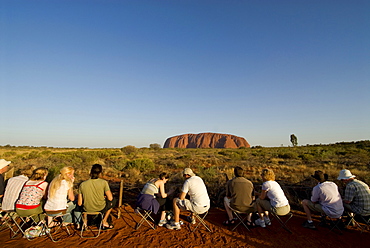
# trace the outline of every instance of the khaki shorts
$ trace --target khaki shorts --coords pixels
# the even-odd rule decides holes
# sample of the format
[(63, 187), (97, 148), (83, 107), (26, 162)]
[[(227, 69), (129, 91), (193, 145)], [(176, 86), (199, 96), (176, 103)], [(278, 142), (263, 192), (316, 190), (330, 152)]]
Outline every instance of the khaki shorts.
[(179, 208), (180, 210), (194, 212), (198, 214), (202, 214), (209, 210), (209, 206), (204, 206), (200, 207), (195, 205), (189, 200), (188, 199), (180, 200), (178, 197), (176, 200), (176, 204)]
[(290, 211), (290, 206), (289, 204), (285, 206), (279, 207), (272, 207), (271, 204), (269, 200), (262, 200), (258, 198), (256, 202), (257, 205), (261, 207), (264, 211), (272, 211), (276, 214), (280, 216), (283, 216), (289, 213)]
[(307, 206), (308, 206), (310, 210), (321, 213), (325, 215), (327, 214), (323, 211), (322, 206), (321, 204), (316, 203), (316, 204), (311, 201), (308, 201)]

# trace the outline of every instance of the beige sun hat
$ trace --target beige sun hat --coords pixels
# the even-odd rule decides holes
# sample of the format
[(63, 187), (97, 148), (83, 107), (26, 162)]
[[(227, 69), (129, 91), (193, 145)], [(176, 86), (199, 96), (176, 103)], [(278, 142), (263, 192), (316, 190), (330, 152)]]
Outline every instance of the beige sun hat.
[(2, 169), (7, 166), (11, 163), (11, 161), (7, 161), (4, 159), (0, 159), (0, 169)]
[(186, 175), (195, 176), (195, 175), (191, 169), (189, 168), (185, 168), (183, 172), (183, 175)]
[(350, 179), (356, 177), (355, 175), (351, 175), (353, 174), (349, 171), (350, 170), (345, 169), (341, 170), (337, 179), (339, 180), (346, 179)]

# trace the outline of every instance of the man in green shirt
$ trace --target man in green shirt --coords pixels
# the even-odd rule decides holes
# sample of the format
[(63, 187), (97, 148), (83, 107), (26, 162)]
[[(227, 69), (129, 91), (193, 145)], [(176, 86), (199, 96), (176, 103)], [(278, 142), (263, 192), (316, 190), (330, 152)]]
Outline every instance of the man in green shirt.
[(81, 183), (78, 192), (78, 205), (83, 207), (84, 211), (89, 212), (99, 212), (103, 213), (104, 217), (102, 221), (102, 229), (112, 229), (114, 225), (110, 225), (107, 221), (113, 206), (114, 206), (113, 196), (107, 181), (99, 177), (102, 175), (102, 166), (99, 164), (93, 164), (90, 174), (91, 178)]

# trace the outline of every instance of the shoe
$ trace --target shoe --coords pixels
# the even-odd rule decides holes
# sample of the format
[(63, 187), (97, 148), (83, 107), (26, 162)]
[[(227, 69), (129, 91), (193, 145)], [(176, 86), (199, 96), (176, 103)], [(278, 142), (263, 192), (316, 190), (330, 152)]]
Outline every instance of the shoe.
[(158, 224), (159, 227), (161, 227), (165, 225), (166, 223), (167, 225), (167, 221), (164, 219), (165, 220), (160, 220)]
[(264, 221), (266, 225), (271, 225), (271, 221), (270, 218), (268, 218), (264, 217)]
[(187, 216), (187, 221), (191, 223), (192, 224), (196, 224), (196, 221), (194, 217), (192, 216)]
[(264, 220), (258, 219), (255, 221), (255, 224), (264, 228), (266, 227), (266, 224)]
[(175, 224), (175, 223), (171, 224), (166, 224), (166, 228), (168, 229), (175, 230), (180, 230), (181, 228), (180, 223)]
[(310, 229), (316, 229), (316, 228), (313, 223), (314, 222), (310, 223), (307, 221), (306, 221), (301, 225), (304, 227)]

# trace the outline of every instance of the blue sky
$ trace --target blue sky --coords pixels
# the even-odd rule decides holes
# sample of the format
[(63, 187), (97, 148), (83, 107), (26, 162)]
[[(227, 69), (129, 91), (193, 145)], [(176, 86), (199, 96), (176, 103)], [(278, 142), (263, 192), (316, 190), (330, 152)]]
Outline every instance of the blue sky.
[(1, 100), (0, 144), (65, 147), (123, 147), (127, 145), (146, 147), (153, 143), (163, 144), (168, 137), (188, 133), (214, 132), (231, 134), (243, 137), (252, 145), (273, 146), (290, 145), (289, 136), (293, 133), (297, 136), (299, 145), (364, 140), (370, 140), (370, 1), (259, 1), (189, 1), (138, 1), (80, 1), (20, 1), (0, 1), (0, 72)]

